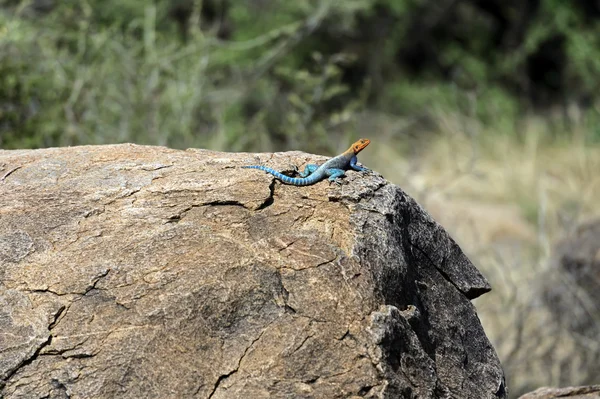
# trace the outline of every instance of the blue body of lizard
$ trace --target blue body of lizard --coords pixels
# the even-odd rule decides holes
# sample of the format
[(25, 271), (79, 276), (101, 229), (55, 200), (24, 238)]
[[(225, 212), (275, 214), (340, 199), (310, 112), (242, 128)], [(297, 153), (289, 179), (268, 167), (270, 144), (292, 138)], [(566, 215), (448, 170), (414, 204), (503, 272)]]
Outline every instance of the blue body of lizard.
[(320, 166), (314, 164), (310, 164), (305, 167), (304, 171), (300, 173), (301, 178), (296, 178), (285, 175), (271, 168), (257, 165), (247, 166), (242, 166), (242, 168), (246, 168), (262, 170), (273, 175), (284, 183), (292, 185), (301, 186), (312, 185), (328, 177), (328, 181), (336, 182), (338, 178), (345, 177), (345, 170), (352, 169), (358, 171), (368, 171), (368, 169), (357, 165), (357, 154), (371, 142), (367, 139), (361, 139), (356, 142), (345, 152), (335, 157), (330, 159)]

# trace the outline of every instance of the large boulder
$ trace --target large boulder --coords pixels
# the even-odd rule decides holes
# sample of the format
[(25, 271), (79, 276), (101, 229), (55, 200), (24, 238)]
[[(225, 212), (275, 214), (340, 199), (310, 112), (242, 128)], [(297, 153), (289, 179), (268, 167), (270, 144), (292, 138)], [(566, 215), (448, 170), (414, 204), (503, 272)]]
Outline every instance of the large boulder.
[(547, 305), (559, 322), (574, 333), (595, 340), (600, 334), (600, 220), (593, 220), (578, 226), (574, 232), (557, 243), (554, 249), (550, 265), (553, 278), (547, 282), (544, 292), (544, 298)]
[(266, 164), (280, 170), (324, 158), (298, 152), (269, 154), (223, 153), (201, 150), (182, 151), (133, 144), (36, 150), (0, 151), (0, 398), (358, 398), (506, 398), (503, 372), (496, 353), (484, 333), (471, 300), (491, 289), (486, 281), (447, 233), (413, 199), (378, 175), (348, 172), (347, 184), (339, 186), (323, 182), (307, 187), (285, 186), (261, 171), (238, 168), (246, 164)]
[(549, 312), (560, 328), (556, 335), (562, 334), (563, 349), (552, 352), (554, 367), (559, 370), (557, 383), (561, 385), (580, 384), (596, 384), (600, 375), (600, 349), (598, 338), (600, 334), (600, 220), (592, 220), (578, 226), (572, 233), (561, 240), (554, 247), (549, 269), (542, 287), (542, 297)]

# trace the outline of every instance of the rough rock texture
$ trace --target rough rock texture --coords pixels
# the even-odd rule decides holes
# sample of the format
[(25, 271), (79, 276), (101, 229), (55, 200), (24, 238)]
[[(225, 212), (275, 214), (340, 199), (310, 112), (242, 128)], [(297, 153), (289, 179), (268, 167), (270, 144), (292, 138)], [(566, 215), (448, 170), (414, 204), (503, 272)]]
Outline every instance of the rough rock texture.
[(595, 385), (593, 386), (570, 387), (564, 388), (540, 388), (533, 392), (523, 395), (518, 399), (556, 399), (560, 398), (579, 399), (596, 399), (600, 398), (600, 385)]
[(591, 385), (600, 382), (600, 314), (600, 219), (580, 225), (572, 234), (559, 241), (553, 250), (549, 271), (542, 285), (542, 299), (554, 319), (569, 336), (570, 349), (553, 360), (554, 370), (558, 370), (556, 384), (566, 386), (575, 383), (579, 385)]
[(470, 301), (491, 288), (450, 237), (426, 212), (400, 189), (375, 174), (348, 173), (347, 184), (340, 187), (323, 182), (309, 187), (284, 186), (265, 173), (237, 168), (245, 164), (266, 164), (279, 170), (323, 159), (300, 152), (269, 154), (237, 154), (195, 150), (184, 151), (129, 145), (0, 152), (0, 398), (359, 398), (506, 398), (501, 366)]
[(572, 235), (560, 241), (556, 246), (551, 263), (557, 278), (549, 281), (544, 293), (545, 302), (556, 318), (564, 325), (574, 332), (595, 340), (600, 334), (600, 219), (580, 225)]

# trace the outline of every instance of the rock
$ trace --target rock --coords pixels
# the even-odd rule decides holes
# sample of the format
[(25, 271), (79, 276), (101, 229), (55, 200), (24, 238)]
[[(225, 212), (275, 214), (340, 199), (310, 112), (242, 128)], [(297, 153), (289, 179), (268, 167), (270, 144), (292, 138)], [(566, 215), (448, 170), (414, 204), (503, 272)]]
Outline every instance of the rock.
[(600, 385), (595, 385), (593, 386), (570, 387), (564, 388), (540, 388), (533, 392), (523, 395), (518, 399), (549, 399), (560, 398), (583, 399), (595, 399), (600, 398)]
[(448, 235), (413, 199), (378, 175), (350, 172), (342, 187), (323, 182), (307, 187), (284, 186), (263, 172), (238, 168), (246, 164), (267, 164), (279, 170), (324, 159), (300, 152), (268, 154), (222, 153), (200, 150), (181, 151), (132, 144), (36, 150), (0, 151), (0, 397), (9, 398), (268, 398), (507, 398), (502, 369), (493, 347), (486, 337), (470, 300), (490, 290), (487, 282)]
[(563, 239), (554, 247), (549, 269), (541, 287), (543, 302), (556, 325), (554, 335), (560, 344), (552, 350), (552, 363), (557, 377), (556, 384), (565, 386), (572, 385), (587, 385), (596, 384), (600, 375), (600, 347), (597, 340), (600, 335), (600, 220), (594, 220), (581, 225), (569, 236)]
[[(580, 225), (572, 235), (562, 240), (556, 245), (551, 262), (551, 268), (554, 278), (547, 282), (544, 292), (544, 297), (547, 307), (564, 326), (576, 334), (596, 340), (600, 333), (600, 219)], [(600, 373), (600, 359), (598, 359), (598, 370)]]

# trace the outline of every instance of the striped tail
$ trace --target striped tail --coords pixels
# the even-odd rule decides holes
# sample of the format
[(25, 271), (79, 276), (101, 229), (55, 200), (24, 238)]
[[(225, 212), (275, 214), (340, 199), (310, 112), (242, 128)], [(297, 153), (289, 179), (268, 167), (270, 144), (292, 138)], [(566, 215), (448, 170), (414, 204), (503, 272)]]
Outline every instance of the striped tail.
[(280, 180), (284, 183), (292, 185), (300, 186), (304, 186), (314, 184), (320, 180), (317, 175), (312, 175), (308, 177), (304, 178), (293, 178), (289, 176), (283, 174), (271, 168), (263, 166), (254, 165), (250, 166), (243, 166), (240, 168), (256, 169), (264, 171), (271, 174)]

